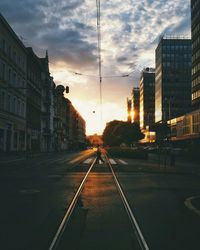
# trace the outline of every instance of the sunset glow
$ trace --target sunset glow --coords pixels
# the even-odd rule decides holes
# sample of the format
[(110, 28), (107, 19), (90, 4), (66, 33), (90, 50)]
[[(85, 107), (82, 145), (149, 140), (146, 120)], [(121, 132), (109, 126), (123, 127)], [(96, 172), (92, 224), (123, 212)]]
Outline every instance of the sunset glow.
[[(103, 103), (102, 110), (102, 121), (101, 118), (101, 111), (99, 96), (99, 87), (97, 53), (96, 7), (96, 2), (91, 0), (82, 1), (78, 0), (72, 1), (66, 1), (60, 0), (55, 2), (45, 0), (29, 1), (25, 4), (21, 1), (2, 0), (0, 4), (1, 10), (12, 27), (23, 40), (24, 44), (32, 47), (37, 55), (43, 57), (47, 48), (49, 55), (50, 71), (56, 84), (62, 84), (70, 87), (70, 92), (67, 96), (75, 106), (86, 121), (87, 134), (96, 133), (102, 133), (105, 126), (106, 122), (116, 119), (122, 120), (126, 120), (127, 115), (126, 98), (130, 96), (132, 88), (139, 86), (139, 79), (141, 70), (145, 67), (154, 67), (154, 54), (160, 35), (167, 34), (185, 35), (190, 36), (190, 1), (176, 1), (172, 0), (164, 1), (152, 1), (148, 0), (142, 1), (102, 1), (101, 6), (102, 68), (103, 79), (102, 84)], [(131, 73), (128, 78), (121, 76)], [(16, 14), (16, 7), (18, 11)]]

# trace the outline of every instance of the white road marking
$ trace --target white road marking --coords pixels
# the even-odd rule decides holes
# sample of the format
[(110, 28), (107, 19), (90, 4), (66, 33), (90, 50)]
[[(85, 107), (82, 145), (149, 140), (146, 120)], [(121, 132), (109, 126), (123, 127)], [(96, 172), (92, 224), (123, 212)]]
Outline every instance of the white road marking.
[(119, 162), (125, 165), (128, 165), (128, 163), (120, 159), (119, 158)]
[(93, 158), (89, 158), (87, 159), (82, 163), (86, 164), (90, 164), (92, 162)]
[(193, 205), (191, 201), (195, 199), (200, 199), (200, 196), (192, 196), (194, 197), (190, 197), (186, 199), (184, 203), (187, 208), (188, 208), (200, 216), (200, 210), (199, 210)]
[(109, 159), (110, 163), (114, 165), (114, 164), (118, 164), (112, 159)]

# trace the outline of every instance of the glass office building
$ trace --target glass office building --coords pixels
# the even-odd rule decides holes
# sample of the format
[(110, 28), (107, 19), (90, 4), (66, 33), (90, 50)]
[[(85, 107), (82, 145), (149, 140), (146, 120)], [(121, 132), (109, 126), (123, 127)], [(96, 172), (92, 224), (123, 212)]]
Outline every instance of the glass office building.
[(182, 115), (190, 111), (191, 103), (191, 39), (176, 38), (172, 38), (162, 37), (156, 49), (156, 53), (155, 88), (155, 122), (165, 122), (171, 119)]
[(192, 105), (194, 110), (196, 109), (200, 109), (200, 1), (198, 0), (192, 0), (191, 3), (191, 22), (192, 42)]
[(148, 128), (155, 123), (155, 69), (151, 68), (147, 68), (142, 71), (140, 79), (140, 127), (144, 129)]

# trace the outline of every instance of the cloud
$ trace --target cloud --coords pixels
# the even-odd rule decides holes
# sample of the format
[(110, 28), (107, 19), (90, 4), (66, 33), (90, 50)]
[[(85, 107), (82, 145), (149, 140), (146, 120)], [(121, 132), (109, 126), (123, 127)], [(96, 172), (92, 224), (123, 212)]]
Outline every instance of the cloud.
[[(10, 0), (1, 0), (0, 5), (0, 10), (18, 35), (22, 36), (26, 45), (32, 46), (39, 56), (43, 56), (47, 48), (49, 51), (52, 73), (56, 82), (60, 83), (62, 76), (65, 83), (68, 79), (72, 80), (74, 88), (81, 89), (84, 81), (84, 88), (81, 92), (82, 96), (98, 101), (98, 78), (82, 76), (82, 81), (81, 77), (74, 76), (68, 69), (88, 75), (98, 75), (97, 48), (96, 17), (96, 2), (92, 0), (56, 0), (20, 0), (16, 1)], [(158, 1), (152, 0), (110, 0), (101, 2), (101, 22), (102, 54), (102, 75), (122, 75), (133, 71), (130, 78), (103, 78), (103, 91), (104, 101), (110, 103), (110, 98), (114, 102), (123, 101), (131, 92), (132, 84), (139, 85), (140, 71), (145, 67), (154, 67), (155, 49), (158, 43), (160, 35), (190, 35), (190, 0), (162, 0)], [(77, 90), (73, 98), (77, 95), (81, 97)], [(66, 73), (59, 75), (59, 71), (62, 71)]]

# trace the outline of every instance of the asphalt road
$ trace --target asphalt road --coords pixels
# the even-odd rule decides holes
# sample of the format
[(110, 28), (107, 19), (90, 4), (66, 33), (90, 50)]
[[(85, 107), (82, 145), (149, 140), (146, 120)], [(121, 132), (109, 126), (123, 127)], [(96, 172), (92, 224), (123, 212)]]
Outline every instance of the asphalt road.
[[(79, 152), (81, 153), (49, 155), (23, 160), (4, 162), (0, 168), (0, 193), (1, 197), (0, 216), (0, 250), (47, 250), (54, 235), (76, 190), (84, 175), (90, 162), (79, 163), (79, 161), (90, 155), (92, 151)], [(200, 248), (199, 228), (200, 222), (200, 216), (184, 205), (186, 198), (200, 195), (200, 176), (193, 174), (184, 174), (173, 172), (148, 171), (144, 166), (144, 162), (137, 161), (124, 159), (114, 159), (114, 168), (144, 236), (150, 249), (169, 250), (191, 250)], [(103, 163), (91, 173), (83, 191), (81, 202), (72, 218), (71, 224), (67, 227), (59, 249), (90, 249), (95, 250), (120, 249), (124, 250), (139, 249), (131, 229), (130, 223), (121, 202), (120, 198), (110, 175)]]

